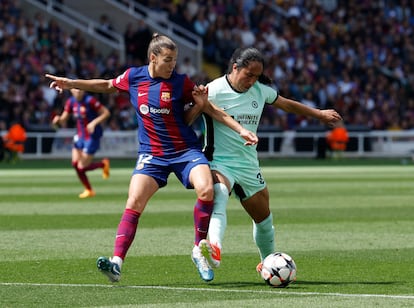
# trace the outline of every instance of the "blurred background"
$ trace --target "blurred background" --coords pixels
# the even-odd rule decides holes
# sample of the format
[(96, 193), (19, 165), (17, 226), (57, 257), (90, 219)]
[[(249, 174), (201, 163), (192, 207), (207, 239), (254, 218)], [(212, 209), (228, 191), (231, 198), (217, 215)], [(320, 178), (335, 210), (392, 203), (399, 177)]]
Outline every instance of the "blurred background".
[[(266, 57), (265, 73), (275, 81), (273, 85), (284, 96), (321, 109), (334, 108), (342, 115), (349, 139), (341, 157), (411, 157), (414, 149), (414, 34), (414, 2), (408, 0), (350, 1), (332, 0), (276, 0), (272, 1), (246, 0), (178, 0), (172, 1), (80, 0), (0, 0), (0, 130), (4, 136), (13, 124), (19, 123), (26, 129), (27, 137), (21, 158), (69, 158), (72, 142), (73, 122), (69, 121), (66, 128), (55, 131), (51, 126), (52, 117), (61, 111), (69, 92), (59, 95), (49, 87), (49, 81), (44, 78), (44, 73), (83, 78), (112, 78), (123, 72), (127, 67), (145, 64), (147, 47), (153, 32), (163, 33), (173, 38), (179, 45), (178, 72), (186, 73), (198, 84), (204, 84), (226, 72), (228, 59), (236, 47), (254, 46), (263, 52)], [(330, 129), (313, 119), (284, 113), (271, 107), (263, 113), (259, 133), (259, 152), (262, 157), (302, 157), (323, 158), (330, 157), (325, 138)], [(124, 94), (96, 96), (111, 110), (111, 117), (106, 124), (101, 149), (96, 155), (124, 158), (136, 157), (136, 129), (135, 112)]]

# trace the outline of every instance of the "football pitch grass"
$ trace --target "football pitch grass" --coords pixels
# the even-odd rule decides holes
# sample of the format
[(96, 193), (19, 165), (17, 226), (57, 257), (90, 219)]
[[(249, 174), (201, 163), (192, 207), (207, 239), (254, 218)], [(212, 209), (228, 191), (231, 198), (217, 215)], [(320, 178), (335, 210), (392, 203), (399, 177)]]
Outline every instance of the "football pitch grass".
[(269, 187), (276, 232), (277, 250), (285, 252), (293, 257), (298, 267), (297, 281), (285, 289), (269, 288), (254, 270), (260, 259), (252, 239), (252, 223), (235, 198), (231, 197), (228, 207), (228, 227), (225, 237), (221, 268), (215, 269), (215, 279), (209, 283), (202, 282), (190, 258), (193, 241), (193, 205), (196, 197), (193, 191), (184, 189), (174, 176), (170, 176), (169, 185), (159, 191), (150, 201), (140, 221), (137, 234), (123, 267), (121, 282), (112, 285), (96, 268), (96, 258), (102, 255), (111, 256), (115, 232), (124, 208), (133, 161), (128, 166), (114, 162), (109, 180), (103, 181), (99, 170), (88, 174), (97, 194), (94, 198), (81, 200), (77, 196), (82, 189), (68, 161), (60, 162), (21, 162), (12, 167), (0, 162), (0, 307), (295, 307), (414, 307), (414, 165), (410, 162), (404, 165), (396, 163), (338, 164), (292, 163), (288, 164), (267, 162), (262, 170)]

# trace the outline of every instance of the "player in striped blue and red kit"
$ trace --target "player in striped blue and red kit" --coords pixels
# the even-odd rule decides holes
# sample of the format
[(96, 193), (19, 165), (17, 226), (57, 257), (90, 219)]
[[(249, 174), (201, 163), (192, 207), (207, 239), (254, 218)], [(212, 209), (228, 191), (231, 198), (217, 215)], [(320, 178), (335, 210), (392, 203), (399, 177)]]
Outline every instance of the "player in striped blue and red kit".
[(85, 172), (102, 168), (102, 175), (104, 179), (109, 178), (109, 172), (110, 166), (109, 159), (105, 158), (97, 162), (93, 162), (94, 154), (99, 150), (100, 144), (100, 140), (103, 134), (103, 130), (101, 124), (109, 118), (110, 114), (109, 110), (94, 97), (78, 89), (71, 89), (72, 96), (65, 102), (64, 110), (61, 115), (56, 115), (51, 122), (58, 127), (66, 122), (72, 114), (76, 120), (76, 125), (77, 133), (74, 137), (72, 152), (72, 165), (76, 172), (78, 177), (85, 189), (79, 196), (79, 198), (87, 198), (95, 196), (95, 192), (92, 187), (88, 178)]
[(207, 93), (204, 87), (198, 87), (186, 76), (175, 71), (178, 50), (176, 44), (169, 38), (163, 35), (154, 34), (148, 48), (148, 65), (129, 68), (121, 75), (114, 79), (73, 80), (48, 74), (45, 76), (53, 80), (49, 86), (59, 91), (64, 89), (77, 88), (93, 92), (110, 93), (128, 91), (131, 103), (135, 108), (138, 121), (138, 159), (130, 181), (128, 200), (117, 231), (112, 258), (100, 257), (97, 261), (98, 268), (113, 282), (119, 281), (121, 267), (128, 250), (134, 239), (139, 219), (149, 200), (159, 189), (166, 185), (169, 174), (173, 172), (186, 188), (194, 188), (198, 198), (194, 207), (194, 225), (195, 237), (192, 258), (202, 279), (209, 282), (214, 278), (214, 274), (206, 259), (202, 256), (198, 243), (206, 237), (213, 206), (214, 193), (212, 177), (208, 162), (201, 150), (201, 145), (195, 133), (189, 125), (192, 119), (186, 117), (186, 109), (190, 104), (203, 105), (203, 111), (218, 121), (227, 125), (240, 135), (240, 141), (248, 145), (256, 144), (258, 140), (256, 135), (243, 127), (222, 110), (207, 102)]

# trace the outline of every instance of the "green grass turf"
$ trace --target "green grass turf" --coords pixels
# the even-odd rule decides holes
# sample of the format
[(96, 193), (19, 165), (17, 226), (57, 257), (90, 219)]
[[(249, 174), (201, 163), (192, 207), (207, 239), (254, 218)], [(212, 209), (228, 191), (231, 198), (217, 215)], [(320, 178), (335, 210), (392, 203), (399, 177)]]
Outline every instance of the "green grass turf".
[(265, 285), (255, 272), (258, 256), (251, 234), (251, 221), (233, 197), (228, 206), (228, 222), (221, 267), (215, 270), (215, 280), (208, 284), (201, 281), (190, 258), (193, 238), (192, 210), (195, 198), (194, 191), (184, 189), (172, 174), (168, 186), (159, 191), (150, 202), (140, 221), (138, 232), (124, 265), (120, 284), (112, 285), (96, 269), (95, 261), (98, 256), (111, 254), (116, 228), (125, 205), (132, 161), (114, 161), (110, 179), (104, 182), (99, 171), (90, 172), (89, 176), (98, 195), (92, 199), (81, 200), (76, 196), (82, 189), (70, 165), (65, 161), (39, 162), (22, 161), (13, 166), (0, 163), (0, 307), (159, 307), (270, 307), (287, 305), (294, 307), (414, 307), (414, 193), (414, 165), (390, 160), (336, 162), (309, 160), (307, 166), (305, 160), (268, 161), (264, 163), (263, 172), (269, 187), (276, 231), (277, 250), (287, 252), (295, 259), (298, 269), (297, 281), (285, 289), (273, 289)]

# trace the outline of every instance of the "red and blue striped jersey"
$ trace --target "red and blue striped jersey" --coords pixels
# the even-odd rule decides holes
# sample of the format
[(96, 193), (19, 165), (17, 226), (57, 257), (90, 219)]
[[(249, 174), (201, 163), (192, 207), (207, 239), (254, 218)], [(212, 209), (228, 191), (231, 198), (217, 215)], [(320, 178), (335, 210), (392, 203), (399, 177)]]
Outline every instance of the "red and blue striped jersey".
[(76, 124), (77, 132), (78, 137), (85, 140), (89, 140), (91, 138), (99, 138), (103, 135), (102, 125), (96, 125), (95, 130), (92, 134), (89, 134), (86, 127), (92, 121), (99, 116), (98, 110), (103, 106), (95, 97), (85, 94), (81, 101), (77, 101), (73, 96), (68, 99), (65, 103), (64, 110), (70, 114), (72, 114), (76, 120)]
[(192, 92), (194, 84), (185, 74), (179, 74), (174, 71), (169, 79), (159, 78), (152, 78), (149, 74), (148, 65), (138, 67), (134, 67), (127, 69), (124, 73), (113, 80), (113, 84), (119, 91), (127, 91), (130, 96), (130, 101), (136, 112), (138, 123), (138, 133), (139, 153), (148, 153), (158, 157), (172, 154), (181, 153), (189, 149), (201, 149), (200, 143), (193, 129), (184, 122), (184, 106), (193, 101)]

